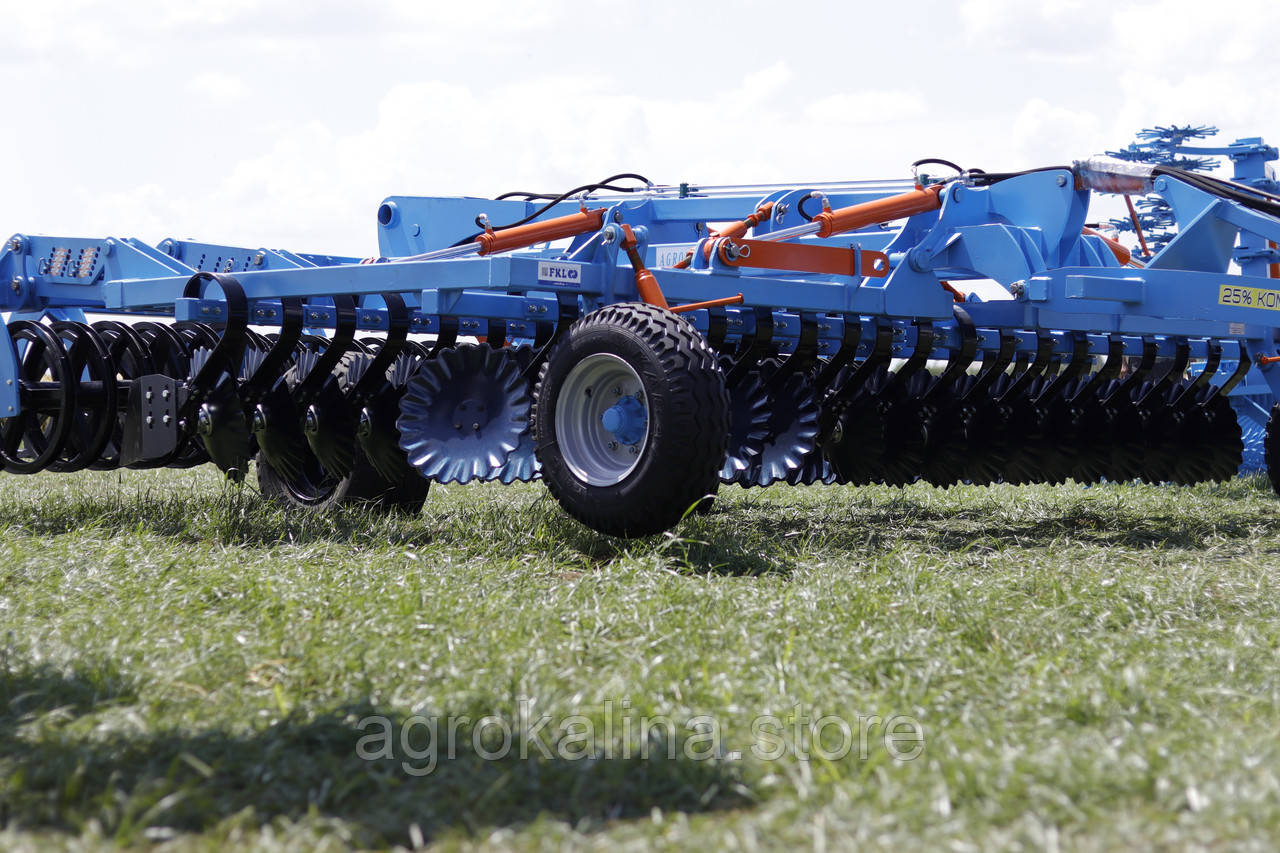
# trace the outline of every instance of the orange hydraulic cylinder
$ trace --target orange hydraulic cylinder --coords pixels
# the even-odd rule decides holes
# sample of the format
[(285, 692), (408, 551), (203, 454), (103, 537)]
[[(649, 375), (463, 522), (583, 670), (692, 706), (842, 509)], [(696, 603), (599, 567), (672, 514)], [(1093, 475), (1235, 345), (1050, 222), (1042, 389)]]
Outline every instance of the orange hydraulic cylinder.
[[(755, 211), (743, 220), (729, 224), (722, 230), (713, 231), (709, 235), (710, 239), (704, 249), (705, 257), (709, 258), (712, 244), (715, 238), (726, 237), (734, 239), (742, 237), (749, 230), (769, 217), (774, 207), (774, 202), (765, 202)], [(692, 249), (685, 257), (674, 265), (674, 269), (684, 269), (690, 267), (692, 260)]]
[(656, 278), (646, 267), (637, 247), (638, 242), (630, 226), (622, 224), (623, 238), (621, 245), (634, 269), (634, 276), (638, 294), (645, 303), (662, 308), (669, 308), (669, 304), (666, 299)]
[(641, 298), (645, 303), (662, 308), (669, 308), (669, 305), (653, 273), (642, 266), (635, 270), (635, 280), (638, 292)]
[(582, 210), (577, 213), (543, 221), (537, 221), (499, 231), (488, 231), (476, 237), (474, 242), (480, 244), (479, 255), (485, 255), (520, 248), (538, 243), (557, 240), (601, 229), (605, 212), (604, 207), (593, 210)]
[(774, 206), (774, 202), (766, 202), (744, 220), (732, 223), (723, 229), (716, 232), (714, 237), (726, 237), (736, 239), (745, 235), (747, 231), (769, 217)]
[(826, 210), (813, 217), (813, 221), (819, 224), (818, 237), (825, 237), (937, 209), (941, 206), (940, 194), (944, 186), (940, 184), (924, 188), (916, 188), (905, 193), (834, 210)]

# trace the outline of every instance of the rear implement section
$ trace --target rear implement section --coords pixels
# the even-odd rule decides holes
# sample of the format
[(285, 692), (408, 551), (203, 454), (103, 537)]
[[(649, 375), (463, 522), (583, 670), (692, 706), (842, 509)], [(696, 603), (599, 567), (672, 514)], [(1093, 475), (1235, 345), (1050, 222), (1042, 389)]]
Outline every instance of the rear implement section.
[[(1280, 201), (1265, 177), (1230, 183), (1165, 167), (1090, 160), (1020, 173), (959, 172), (942, 179), (740, 187), (656, 186), (624, 174), (559, 197), (389, 198), (378, 208), (379, 256), (359, 259), (169, 240), (159, 243), (14, 235), (0, 254), (0, 307), (13, 314), (0, 331), (0, 461), (9, 473), (213, 464), (239, 479), (254, 465), (265, 498), (316, 509), (354, 500), (411, 512), (421, 508), (430, 482), (543, 480), (567, 513), (596, 530), (621, 537), (658, 533), (708, 505), (719, 484), (1090, 482), (1102, 480), (1186, 483), (1230, 479), (1239, 467), (1243, 438), (1229, 398), (1244, 391), (1270, 405), (1280, 390), (1280, 282), (1272, 278), (1280, 234)], [(1159, 193), (1175, 210), (1180, 231), (1153, 256), (1140, 259), (1088, 222), (1094, 193)], [(1263, 164), (1277, 153), (1259, 140), (1242, 140), (1240, 161)]]

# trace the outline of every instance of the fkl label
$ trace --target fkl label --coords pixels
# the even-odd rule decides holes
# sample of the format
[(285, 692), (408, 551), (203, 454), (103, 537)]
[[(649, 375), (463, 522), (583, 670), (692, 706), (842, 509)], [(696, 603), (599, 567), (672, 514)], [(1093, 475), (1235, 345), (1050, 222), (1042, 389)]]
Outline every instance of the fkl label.
[(581, 286), (582, 266), (568, 263), (540, 261), (538, 265), (538, 281), (576, 288)]

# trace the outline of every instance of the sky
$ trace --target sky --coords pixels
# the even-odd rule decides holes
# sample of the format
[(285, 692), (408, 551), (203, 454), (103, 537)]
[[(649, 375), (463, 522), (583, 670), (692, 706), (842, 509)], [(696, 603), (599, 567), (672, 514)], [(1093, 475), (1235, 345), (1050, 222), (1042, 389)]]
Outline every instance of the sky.
[(1271, 0), (1235, 0), (1220, 13), (1204, 2), (960, 0), (956, 2), (676, 2), (612, 3), (552, 0), (471, 3), (412, 0), (269, 2), (262, 0), (130, 0), (126, 2), (6, 2), (0, 76), (7, 99), (7, 132), (0, 134), (0, 232), (96, 237), (181, 238), (308, 252), (366, 255), (376, 250), (376, 208), (389, 195), (493, 195), (508, 190), (557, 191), (627, 170), (661, 183), (796, 182), (907, 177), (912, 160), (933, 155), (992, 172), (1063, 163), (1120, 147), (1151, 124), (1215, 124), (1221, 142), (1258, 135), (1280, 144), (1280, 5)]

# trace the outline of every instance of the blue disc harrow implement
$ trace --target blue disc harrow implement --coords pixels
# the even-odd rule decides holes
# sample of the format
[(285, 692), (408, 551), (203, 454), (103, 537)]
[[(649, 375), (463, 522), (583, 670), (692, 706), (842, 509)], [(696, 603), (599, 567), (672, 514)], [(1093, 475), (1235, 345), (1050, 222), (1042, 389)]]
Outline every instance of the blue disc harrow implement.
[[(314, 509), (359, 499), (389, 509), (418, 510), (430, 484), (543, 479), (565, 511), (593, 529), (622, 537), (666, 531), (693, 510), (706, 509), (719, 485), (1227, 480), (1241, 462), (1241, 432), (1228, 397), (1248, 377), (1251, 397), (1280, 394), (1280, 198), (1266, 189), (1173, 168), (1098, 158), (1016, 173), (959, 170), (944, 161), (920, 161), (911, 180), (715, 187), (653, 185), (637, 175), (619, 175), (562, 194), (509, 193), (499, 199), (389, 197), (377, 211), (379, 254), (371, 259), (167, 240), (153, 246), (136, 240), (14, 235), (0, 252), (0, 460), (9, 473), (213, 464), (242, 478), (252, 462), (267, 499)], [(1155, 194), (1169, 204), (1178, 230), (1154, 255), (1142, 260), (1090, 224), (1089, 201), (1097, 194)], [(1266, 427), (1269, 458), (1278, 448), (1274, 415)], [(941, 166), (942, 177), (919, 174), (919, 166)], [(1270, 161), (1276, 150), (1249, 140)]]

